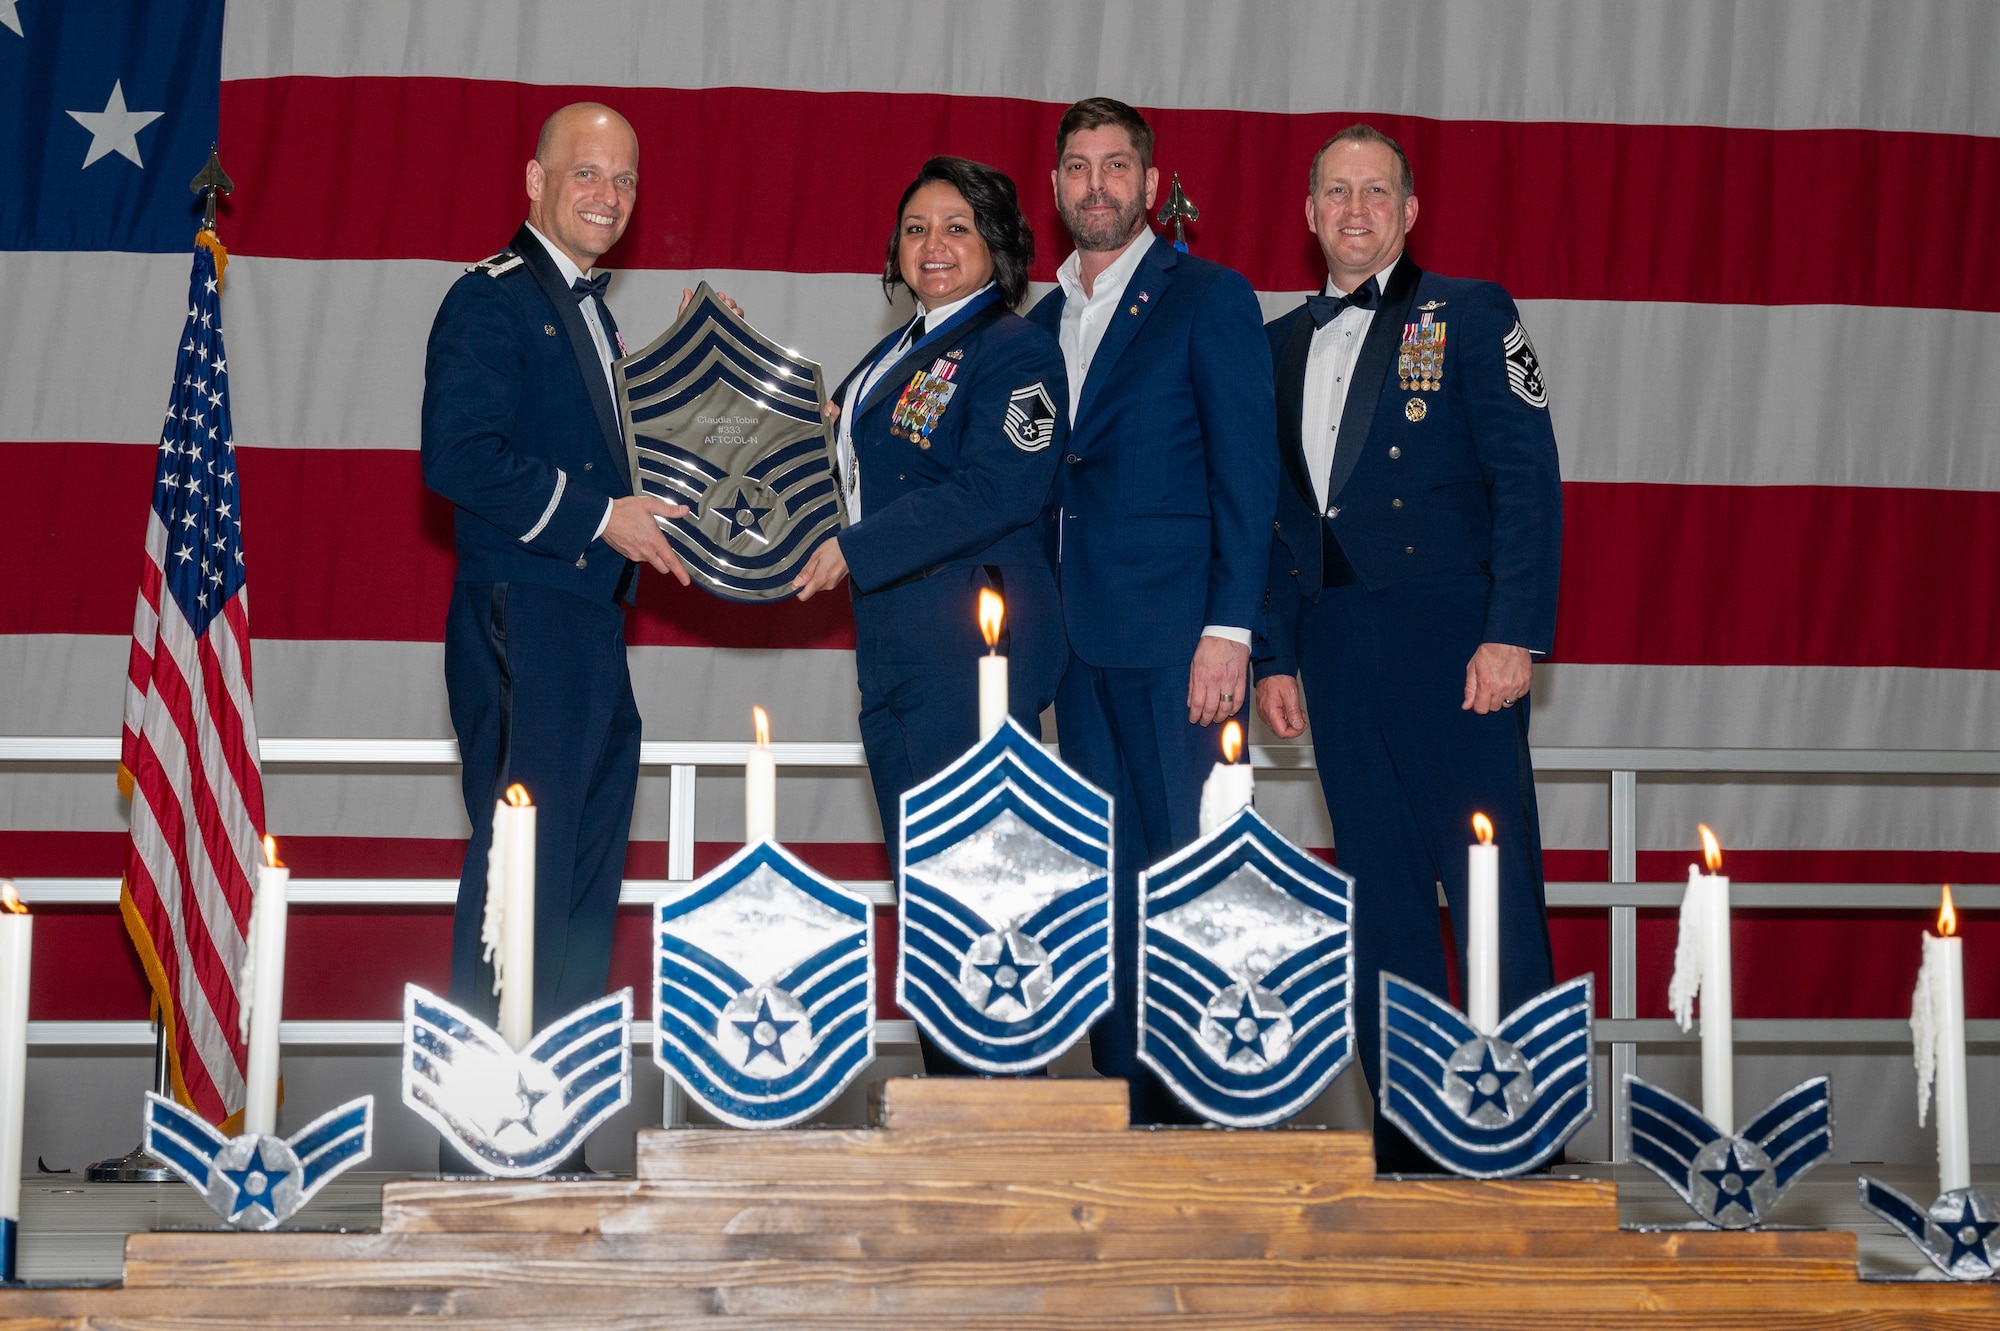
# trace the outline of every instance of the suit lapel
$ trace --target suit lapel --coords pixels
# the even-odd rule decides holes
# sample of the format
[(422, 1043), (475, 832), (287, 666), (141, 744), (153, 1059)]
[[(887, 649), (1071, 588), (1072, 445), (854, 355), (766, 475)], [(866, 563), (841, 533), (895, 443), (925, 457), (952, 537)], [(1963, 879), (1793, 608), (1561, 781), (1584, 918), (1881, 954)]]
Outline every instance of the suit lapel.
[(1337, 498), (1366, 447), (1388, 368), (1397, 356), (1406, 319), (1422, 272), (1405, 253), (1393, 269), (1363, 345), (1346, 396), (1327, 486), (1330, 507)]
[(893, 392), (899, 392), (911, 376), (910, 366), (947, 345), (959, 341), (974, 329), (1002, 313), (996, 291), (988, 302), (978, 303), (961, 312), (940, 328), (929, 331), (907, 350), (890, 369), (880, 376), (859, 408), (860, 414), (865, 414), (881, 404)]
[(631, 480), (620, 415), (615, 408), (602, 366), (576, 296), (564, 281), (551, 255), (525, 223), (517, 232), (513, 242), (514, 251), (520, 255), (556, 311), (580, 371), (607, 448), (624, 483), (629, 487)]
[(1318, 507), (1302, 445), (1302, 411), (1305, 375), (1316, 325), (1303, 308), (1295, 313), (1276, 368), (1275, 383), (1281, 456), (1294, 486), (1309, 508)]
[(1178, 260), (1178, 252), (1154, 235), (1114, 309), (1090, 364), (1075, 417), (1079, 423), (1089, 421), (1092, 405), (1121, 356), (1160, 301), (1161, 295), (1172, 281), (1172, 271)]

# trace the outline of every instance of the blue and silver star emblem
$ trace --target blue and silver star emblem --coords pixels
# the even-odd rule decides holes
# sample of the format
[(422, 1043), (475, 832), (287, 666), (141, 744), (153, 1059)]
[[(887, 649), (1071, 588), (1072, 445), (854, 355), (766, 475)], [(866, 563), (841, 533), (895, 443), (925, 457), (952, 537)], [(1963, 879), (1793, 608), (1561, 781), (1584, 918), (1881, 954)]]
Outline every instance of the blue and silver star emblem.
[(743, 1038), (748, 1050), (744, 1060), (746, 1067), (761, 1057), (769, 1057), (782, 1066), (787, 1062), (782, 1043), (786, 1034), (801, 1023), (797, 1020), (782, 1020), (773, 1014), (769, 992), (760, 994), (755, 1016), (748, 1020), (737, 1019), (730, 1022)]
[(739, 487), (732, 502), (727, 505), (713, 506), (711, 510), (726, 521), (732, 531), (737, 533), (761, 535), (762, 519), (772, 511), (771, 506), (756, 507), (748, 499), (743, 489)]
[(1865, 1175), (1858, 1180), (1862, 1206), (1889, 1221), (1948, 1278), (1963, 1281), (1985, 1281), (2000, 1274), (2000, 1245), (1993, 1241), (1994, 1232), (2000, 1229), (2000, 1209), (1987, 1194), (1973, 1187), (1946, 1191), (1926, 1209), (1894, 1188)]

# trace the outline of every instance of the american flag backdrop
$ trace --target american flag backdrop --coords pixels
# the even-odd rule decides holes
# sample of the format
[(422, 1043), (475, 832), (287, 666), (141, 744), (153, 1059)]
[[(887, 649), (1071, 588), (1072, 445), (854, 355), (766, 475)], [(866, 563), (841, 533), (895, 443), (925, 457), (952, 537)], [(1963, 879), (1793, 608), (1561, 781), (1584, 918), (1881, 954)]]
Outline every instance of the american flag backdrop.
[(246, 949), (253, 879), (266, 823), (251, 680), (246, 568), (219, 296), (227, 252), (204, 231), (195, 242), (187, 312), (162, 430), (130, 654), (120, 776), (131, 806), (131, 837), (120, 907), (164, 1021), (175, 1096), (213, 1122), (227, 1122), (243, 1108), (245, 1050), (238, 1028), (238, 979)]
[[(422, 488), (416, 448), (424, 337), (449, 283), (505, 243), (523, 214), (522, 169), (543, 116), (568, 100), (602, 97), (638, 127), (643, 183), (607, 298), (635, 346), (668, 326), (681, 288), (705, 277), (835, 378), (901, 317), (876, 280), (896, 196), (925, 156), (945, 150), (994, 162), (1019, 181), (1041, 247), (1033, 274), (1044, 290), (1068, 247), (1046, 187), (1060, 109), (1093, 92), (1138, 104), (1159, 130), (1158, 160), (1201, 208), (1193, 250), (1244, 271), (1275, 316), (1324, 276), (1303, 213), (1310, 154), (1336, 128), (1365, 118), (1409, 147), (1422, 208), (1411, 251), (1429, 269), (1502, 281), (1518, 299), (1547, 376), (1565, 477), (1566, 551), (1556, 652), (1536, 676), (1535, 741), (1548, 745), (2000, 749), (2000, 83), (2000, 9), (1974, 3), (1424, 2), (729, 0), (186, 0), (0, 0), (0, 474), (10, 505), (0, 603), (0, 731), (107, 736), (117, 727), (133, 590), (195, 214), (186, 187), (214, 138), (239, 189), (223, 210), (245, 555), (258, 572), (258, 717), (265, 736), (446, 738), (441, 639), (452, 568), (449, 509)], [(1738, 881), (1995, 881), (2000, 815), (1992, 782), (1700, 779), (1641, 782), (1640, 879), (1684, 875), (1697, 820), (1717, 828)], [(649, 739), (743, 739), (752, 702), (769, 706), (778, 740), (853, 739), (852, 625), (842, 597), (771, 607), (732, 606), (649, 575), (629, 625), (635, 683)], [(270, 823), (300, 877), (452, 877), (466, 829), (452, 772), (283, 771), (270, 776)], [(1738, 1015), (1901, 1017), (1917, 961), (1913, 916), (1744, 916), (1738, 922)], [(288, 1016), (390, 1019), (402, 981), (445, 983), (449, 913), (435, 908), (304, 908), (293, 914)], [(116, 876), (129, 812), (99, 772), (0, 771), (0, 868), (21, 875)], [(141, 1016), (147, 991), (115, 913), (84, 908), (43, 918), (38, 1017)], [(782, 781), (779, 834), (834, 874), (886, 877), (865, 780), (829, 772)], [(1549, 776), (1541, 788), (1551, 878), (1603, 878), (1607, 796), (1599, 778)], [(1322, 848), (1330, 839), (1310, 781), (1270, 779), (1259, 796), (1281, 827)], [(738, 786), (704, 776), (697, 863), (713, 864), (741, 834)], [(663, 877), (667, 782), (642, 780), (631, 870)], [(1641, 1015), (1663, 1015), (1672, 921), (1642, 916)], [(1558, 919), (1559, 971), (1604, 970), (1603, 916)], [(75, 114), (154, 118), (86, 166), (97, 132)], [(643, 974), (644, 919), (621, 922), (614, 984)], [(2000, 1017), (2000, 966), (1973, 978), (1973, 1016)]]

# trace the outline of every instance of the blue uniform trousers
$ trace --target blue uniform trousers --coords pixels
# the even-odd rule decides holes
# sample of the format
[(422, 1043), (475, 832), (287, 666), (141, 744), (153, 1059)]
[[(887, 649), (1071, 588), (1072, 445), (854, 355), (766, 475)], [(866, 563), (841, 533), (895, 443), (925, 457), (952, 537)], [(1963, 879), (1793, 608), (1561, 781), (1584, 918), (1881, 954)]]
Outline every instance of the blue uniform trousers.
[(1200, 787), (1220, 757), (1220, 726), (1202, 727), (1188, 722), (1187, 696), (1189, 667), (1115, 668), (1093, 666), (1073, 655), (1056, 700), (1058, 733), (1063, 761), (1114, 798), (1115, 873), (1113, 899), (1114, 955), (1114, 1007), (1091, 1030), (1093, 1064), (1100, 1073), (1129, 1081), (1133, 1124), (1201, 1123), (1137, 1056), (1139, 873), (1198, 839)]
[(535, 1028), (605, 994), (613, 932), (636, 791), (641, 722), (630, 684), (621, 606), (591, 601), (533, 583), (456, 583), (446, 622), (446, 674), (451, 715), (461, 751), (463, 793), (473, 830), (454, 912), (452, 1000), (490, 1021), (498, 1013), (491, 966), (481, 960), (480, 937), (494, 804), (513, 781), (524, 785), (536, 807)]
[[(983, 566), (958, 566), (877, 592), (855, 595), (857, 677), (862, 697), (859, 724), (892, 872), (899, 875), (900, 797), (961, 757), (978, 740), (977, 657), (987, 651), (974, 618), (979, 590), (993, 583)], [(1008, 564), (1003, 577), (1009, 625), (1009, 712), (1031, 735), (1040, 735), (1040, 713), (1053, 700), (1068, 650), (1060, 628), (1053, 577), (1044, 569)], [(926, 1072), (934, 1074), (972, 1073), (919, 1032)]]
[[(1355, 1003), (1359, 1055), (1368, 1084), (1380, 1095), (1379, 975), (1384, 970), (1448, 996), (1447, 969), (1437, 910), (1436, 884), (1441, 882), (1453, 917), (1463, 975), (1471, 815), (1482, 811), (1493, 821), (1500, 850), (1500, 985), (1503, 1014), (1553, 984), (1535, 794), (1528, 742), (1529, 699), (1484, 717), (1462, 708), (1465, 669), (1481, 640), (1489, 586), (1483, 573), (1430, 574), (1371, 591), (1357, 583), (1329, 587), (1303, 609), (1298, 638), (1300, 668), (1319, 773), (1333, 828), (1337, 864), (1354, 877)], [(1397, 1128), (1377, 1116), (1377, 1155), (1385, 1167), (1414, 1171), (1435, 1167)]]

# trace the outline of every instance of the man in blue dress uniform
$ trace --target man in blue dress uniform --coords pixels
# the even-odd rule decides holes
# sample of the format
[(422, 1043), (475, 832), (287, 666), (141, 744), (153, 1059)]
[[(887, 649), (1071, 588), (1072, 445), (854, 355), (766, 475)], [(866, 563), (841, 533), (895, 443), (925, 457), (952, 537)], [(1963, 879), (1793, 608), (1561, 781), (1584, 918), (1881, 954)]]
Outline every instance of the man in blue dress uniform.
[[(1307, 216), (1329, 266), (1326, 291), (1267, 327), (1277, 389), (1279, 454), (1285, 474), (1270, 553), (1268, 606), (1256, 664), (1258, 711), (1278, 736), (1302, 734), (1308, 712), (1339, 865), (1355, 876), (1355, 1006), (1362, 1070), (1379, 1094), (1379, 974), (1385, 969), (1444, 995), (1448, 978), (1435, 900), (1441, 882), (1454, 919), (1463, 973), (1470, 822), (1475, 811), (1492, 818), (1500, 848), (1501, 1003), (1507, 1011), (1553, 984), (1528, 733), (1531, 660), (1553, 645), (1561, 533), (1561, 480), (1542, 372), (1512, 299), (1496, 284), (1424, 273), (1403, 252), (1419, 206), (1401, 146), (1365, 125), (1329, 139), (1313, 162)], [(1378, 1168), (1409, 1172), (1431, 1167), (1412, 1142), (1377, 1116)]]
[(1059, 285), (1028, 316), (1059, 337), (1068, 372), (1071, 436), (1057, 473), (1059, 581), (1071, 658), (1056, 699), (1058, 736), (1065, 761), (1116, 800), (1115, 1009), (1091, 1034), (1098, 1070), (1130, 1080), (1135, 1123), (1195, 1121), (1136, 1056), (1137, 873), (1196, 839), (1201, 783), (1220, 754), (1215, 724), (1244, 709), (1252, 630), (1261, 604), (1277, 485), (1272, 387), (1255, 293), (1240, 273), (1178, 251), (1146, 225), (1158, 188), (1151, 129), (1132, 107), (1105, 97), (1071, 106), (1059, 125), (1053, 182), (1057, 204), (1078, 249), (1058, 270)]
[(627, 667), (622, 618), (641, 562), (689, 581), (654, 519), (686, 510), (633, 493), (610, 375), (618, 333), (589, 268), (625, 232), (637, 186), (637, 139), (629, 123), (607, 106), (578, 103), (551, 115), (526, 170), (528, 217), (509, 249), (469, 269), (445, 297), (428, 342), (421, 456), (426, 484), (455, 504), (456, 578), (446, 624), (446, 676), (451, 713), (461, 752), (463, 793), (472, 829), (454, 917), (452, 999), (473, 1011), (493, 1015), (492, 971), (481, 959), (480, 933), (494, 805), (511, 783), (522, 783), (537, 806), (535, 1026), (603, 994), (636, 788), (641, 726)]

